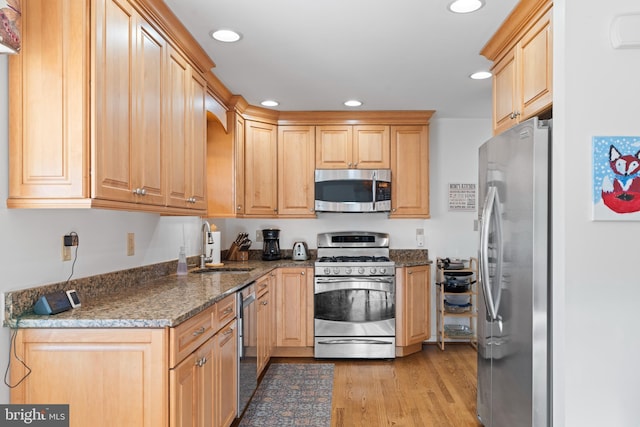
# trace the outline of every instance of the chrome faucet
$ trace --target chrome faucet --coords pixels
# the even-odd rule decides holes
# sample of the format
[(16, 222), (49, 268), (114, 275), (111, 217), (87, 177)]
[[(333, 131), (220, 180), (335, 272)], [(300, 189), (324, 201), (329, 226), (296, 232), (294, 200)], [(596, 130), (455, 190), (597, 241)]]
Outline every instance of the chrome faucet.
[(208, 245), (213, 244), (213, 238), (210, 226), (208, 222), (204, 220), (202, 227), (202, 248), (200, 258), (200, 267), (201, 269), (205, 268), (206, 262), (213, 262), (213, 250), (212, 248), (208, 257), (207, 254), (207, 249)]

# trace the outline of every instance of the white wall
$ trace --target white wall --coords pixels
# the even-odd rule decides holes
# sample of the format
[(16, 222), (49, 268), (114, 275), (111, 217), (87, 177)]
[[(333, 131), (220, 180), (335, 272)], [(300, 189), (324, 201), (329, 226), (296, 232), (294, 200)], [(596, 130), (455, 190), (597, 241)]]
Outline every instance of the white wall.
[(586, 1), (582, 0), (555, 0), (554, 5), (554, 207), (554, 365), (554, 384), (555, 426), (637, 426), (640, 373), (637, 368), (640, 345), (637, 316), (640, 299), (640, 277), (636, 272), (640, 253), (637, 242), (640, 231), (640, 222), (592, 222), (591, 217), (591, 140), (593, 136), (640, 135), (640, 49), (614, 50), (609, 41), (610, 24), (615, 15), (632, 12), (640, 13), (640, 5), (637, 0)]

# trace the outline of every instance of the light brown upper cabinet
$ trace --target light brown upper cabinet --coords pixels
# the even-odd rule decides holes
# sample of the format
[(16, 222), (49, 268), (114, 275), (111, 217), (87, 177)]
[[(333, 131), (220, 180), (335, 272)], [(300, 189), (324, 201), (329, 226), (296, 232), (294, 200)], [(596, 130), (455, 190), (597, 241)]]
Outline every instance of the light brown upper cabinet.
[(245, 209), (244, 216), (272, 217), (277, 215), (278, 202), (277, 183), (277, 125), (250, 120), (245, 120), (245, 143), (244, 160), (245, 182)]
[(522, 121), (550, 110), (552, 103), (552, 2), (548, 0), (523, 0), (517, 6), (498, 31), (480, 53), (495, 63), (492, 69), (493, 75), (493, 125), (495, 135)]
[[(97, 0), (93, 2), (68, 0), (36, 0), (22, 3), (22, 51), (9, 58), (10, 103), (9, 172), (9, 195), (7, 206), (11, 208), (79, 208), (97, 207), (127, 210), (139, 210), (172, 214), (197, 214), (205, 212), (203, 188), (192, 187), (187, 195), (198, 202), (178, 206), (169, 202), (168, 158), (174, 153), (166, 133), (173, 100), (169, 98), (167, 87), (170, 70), (170, 40), (151, 19), (147, 19), (142, 6), (134, 0)], [(204, 148), (204, 102), (200, 102), (196, 91), (186, 83), (184, 95), (192, 96), (185, 107), (191, 121), (183, 136), (192, 149)], [(204, 176), (205, 156), (194, 152), (185, 158), (187, 168)], [(188, 69), (192, 76), (201, 78), (190, 64)]]
[(315, 139), (314, 126), (279, 126), (278, 131), (278, 216), (301, 217), (315, 217), (314, 204), (314, 175)]
[(183, 56), (172, 48), (169, 55), (168, 80), (167, 90), (168, 94), (166, 121), (165, 121), (168, 151), (167, 161), (168, 183), (168, 190), (167, 205), (174, 207), (198, 210), (206, 210), (206, 117), (205, 104), (206, 84), (200, 75), (196, 74)]
[(388, 169), (390, 165), (390, 157), (389, 126), (383, 125), (325, 125), (316, 127), (316, 169)]
[(429, 147), (428, 126), (412, 125), (402, 125), (400, 126), (391, 126), (391, 160), (392, 182), (392, 207), (390, 218), (430, 218), (429, 203)]

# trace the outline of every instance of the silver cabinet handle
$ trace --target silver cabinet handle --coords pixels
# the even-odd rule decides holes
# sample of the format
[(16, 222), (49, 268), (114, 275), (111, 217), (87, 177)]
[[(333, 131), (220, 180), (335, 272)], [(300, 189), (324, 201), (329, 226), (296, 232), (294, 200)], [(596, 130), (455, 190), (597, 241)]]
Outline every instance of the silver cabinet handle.
[(198, 336), (203, 334), (205, 331), (205, 327), (200, 327), (200, 328), (194, 331), (192, 335), (194, 336)]
[(224, 332), (223, 333), (224, 337), (225, 336), (229, 335), (233, 333), (233, 329), (231, 328), (230, 328)]
[(224, 315), (230, 314), (233, 310), (233, 308), (231, 307), (226, 308), (223, 312), (223, 316)]

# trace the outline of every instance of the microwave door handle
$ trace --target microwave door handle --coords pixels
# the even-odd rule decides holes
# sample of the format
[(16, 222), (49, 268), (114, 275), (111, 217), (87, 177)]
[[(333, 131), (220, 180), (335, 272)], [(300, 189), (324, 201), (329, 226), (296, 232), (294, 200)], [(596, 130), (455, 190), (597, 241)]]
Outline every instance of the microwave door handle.
[(372, 211), (376, 211), (376, 190), (377, 186), (376, 177), (376, 171), (373, 171), (372, 174)]

